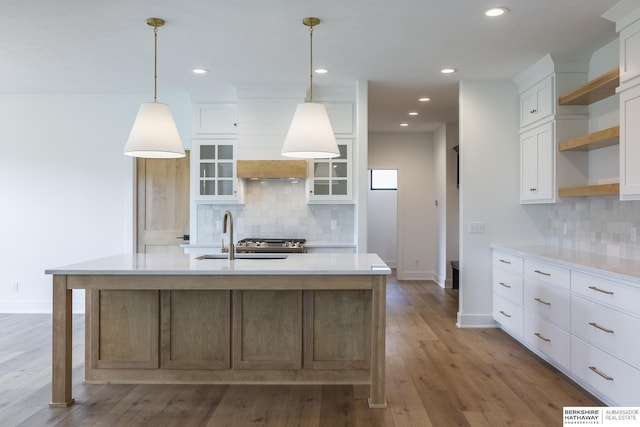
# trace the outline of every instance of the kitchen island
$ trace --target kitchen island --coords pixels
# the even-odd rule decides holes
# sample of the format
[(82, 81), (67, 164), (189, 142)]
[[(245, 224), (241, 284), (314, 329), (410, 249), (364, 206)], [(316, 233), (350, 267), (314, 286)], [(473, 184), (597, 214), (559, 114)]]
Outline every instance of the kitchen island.
[(385, 357), (386, 277), (391, 271), (376, 254), (289, 254), (283, 259), (201, 259), (189, 254), (125, 254), (47, 270), (53, 277), (53, 316), (52, 407), (73, 405), (71, 385), (72, 311), (72, 290), (86, 289), (85, 380), (90, 383), (325, 384), (370, 384), (369, 407), (385, 407)]

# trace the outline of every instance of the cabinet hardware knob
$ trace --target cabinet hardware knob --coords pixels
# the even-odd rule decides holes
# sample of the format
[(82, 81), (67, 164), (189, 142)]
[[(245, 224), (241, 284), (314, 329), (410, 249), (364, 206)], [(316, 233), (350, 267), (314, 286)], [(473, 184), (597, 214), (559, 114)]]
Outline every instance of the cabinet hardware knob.
[(530, 192), (535, 192), (538, 190), (535, 188), (530, 188), (530, 190), (529, 188)]
[(506, 317), (510, 318), (513, 316), (509, 315), (503, 311), (498, 312)]
[(611, 377), (603, 373), (593, 366), (589, 366), (589, 369), (595, 373), (602, 377), (608, 381), (614, 381), (614, 378)]
[(600, 330), (604, 331), (604, 332), (613, 334), (614, 332), (614, 330), (609, 329), (597, 324), (596, 322), (589, 322), (589, 325)]
[(535, 109), (533, 109), (529, 111), (531, 112), (529, 113), (533, 114), (537, 113), (537, 110)]
[(614, 292), (601, 289), (595, 286), (589, 286), (588, 288), (595, 291), (603, 293), (609, 295), (614, 295)]
[(551, 303), (543, 300), (539, 298), (535, 298), (534, 300), (542, 304), (546, 305), (551, 306)]
[(539, 333), (536, 332), (534, 335), (538, 337), (540, 339), (546, 342), (551, 342), (551, 339), (549, 339), (545, 337)]
[(499, 282), (499, 284), (506, 288), (510, 288), (513, 287), (502, 282)]
[(500, 259), (499, 261), (506, 264), (511, 264), (511, 262), (506, 260)]
[(552, 275), (549, 273), (544, 272), (539, 270), (534, 270), (535, 273), (549, 277)]

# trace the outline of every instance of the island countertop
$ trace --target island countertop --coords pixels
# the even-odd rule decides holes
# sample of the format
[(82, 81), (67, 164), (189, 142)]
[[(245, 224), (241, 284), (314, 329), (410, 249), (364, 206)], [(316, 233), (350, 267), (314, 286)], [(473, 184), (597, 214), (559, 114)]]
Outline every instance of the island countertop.
[(198, 259), (197, 255), (189, 254), (153, 254), (138, 253), (134, 254), (121, 254), (45, 270), (45, 274), (62, 275), (221, 275), (383, 275), (391, 274), (390, 268), (375, 254), (285, 254), (287, 258), (279, 259), (262, 258), (254, 259)]

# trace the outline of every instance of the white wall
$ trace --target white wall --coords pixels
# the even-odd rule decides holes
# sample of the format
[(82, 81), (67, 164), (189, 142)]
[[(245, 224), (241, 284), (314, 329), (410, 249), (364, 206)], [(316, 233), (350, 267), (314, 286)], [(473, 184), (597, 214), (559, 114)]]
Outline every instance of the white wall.
[(398, 209), (397, 202), (397, 190), (371, 190), (369, 185), (368, 196), (367, 241), (367, 252), (371, 253), (375, 253), (390, 267), (397, 268), (397, 213)]
[(398, 258), (397, 277), (402, 280), (414, 279), (419, 280), (435, 279), (436, 215), (435, 200), (433, 135), (429, 133), (369, 133), (368, 169), (398, 169)]
[[(45, 269), (123, 252), (131, 252), (133, 243), (133, 160), (123, 155), (122, 151), (140, 103), (149, 100), (147, 96), (133, 95), (0, 95), (0, 149), (0, 198), (3, 207), (0, 225), (0, 263), (0, 312), (51, 312), (51, 277), (44, 274)], [(187, 96), (164, 97), (162, 101), (170, 104), (183, 138), (190, 133), (191, 104)], [(74, 292), (74, 311), (83, 311), (84, 301), (81, 292)]]
[(459, 144), (459, 127), (458, 123), (446, 124), (446, 159), (447, 163), (446, 180), (446, 196), (447, 200), (446, 209), (446, 279), (446, 287), (453, 287), (451, 261), (459, 261), (459, 190), (457, 186), (457, 153), (453, 148)]
[[(546, 225), (545, 208), (541, 206), (530, 206), (526, 209), (519, 204), (519, 101), (517, 87), (512, 82), (492, 81), (461, 81), (460, 86), (460, 245), (460, 295), (458, 321), (459, 327), (481, 327), (495, 325), (492, 317), (491, 244), (507, 241), (541, 241), (541, 231)], [(470, 221), (484, 222), (485, 230), (483, 234), (468, 234), (468, 225)]]
[(446, 126), (443, 125), (434, 132), (434, 171), (435, 197), (434, 204), (436, 220), (436, 238), (434, 241), (435, 249), (435, 267), (434, 274), (435, 280), (441, 287), (445, 287), (447, 254), (446, 250), (447, 242), (447, 208), (448, 204), (447, 195), (447, 149)]

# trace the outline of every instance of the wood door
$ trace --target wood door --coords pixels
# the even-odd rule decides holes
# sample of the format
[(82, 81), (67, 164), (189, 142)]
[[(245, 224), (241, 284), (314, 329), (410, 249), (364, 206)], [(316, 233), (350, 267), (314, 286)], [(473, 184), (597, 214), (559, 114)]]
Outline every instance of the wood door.
[(152, 253), (183, 253), (179, 245), (186, 242), (181, 237), (189, 234), (189, 150), (186, 157), (177, 159), (137, 159), (137, 240), (136, 251)]

